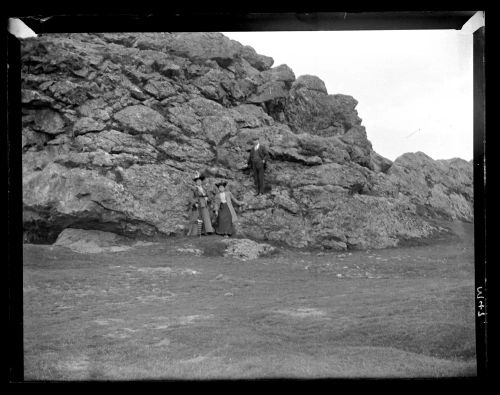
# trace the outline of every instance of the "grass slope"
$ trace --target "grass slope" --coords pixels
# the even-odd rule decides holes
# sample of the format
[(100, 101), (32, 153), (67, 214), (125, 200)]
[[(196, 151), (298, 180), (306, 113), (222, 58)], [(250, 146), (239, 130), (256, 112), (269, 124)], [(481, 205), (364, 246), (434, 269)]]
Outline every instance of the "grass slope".
[[(80, 254), (59, 246), (24, 245), (24, 355), (26, 380), (103, 380), (301, 377), (450, 377), (475, 375), (474, 278), (472, 224), (455, 224), (456, 238), (423, 246), (345, 253), (331, 253), (283, 249), (271, 257), (245, 262), (217, 255), (219, 237), (169, 239), (123, 252), (94, 254)], [(206, 253), (196, 256), (196, 248)]]

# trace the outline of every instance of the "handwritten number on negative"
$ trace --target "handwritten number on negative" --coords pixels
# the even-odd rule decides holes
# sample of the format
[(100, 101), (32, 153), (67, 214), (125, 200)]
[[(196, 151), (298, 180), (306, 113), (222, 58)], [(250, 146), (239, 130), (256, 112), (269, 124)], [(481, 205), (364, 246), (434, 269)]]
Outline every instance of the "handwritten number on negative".
[(479, 317), (485, 315), (485, 311), (481, 311), (485, 308), (485, 305), (482, 299), (484, 299), (484, 297), (482, 291), (482, 286), (478, 287), (477, 288), (477, 294), (476, 298), (479, 300), (478, 309), (478, 310), (482, 310), (477, 312), (478, 316)]

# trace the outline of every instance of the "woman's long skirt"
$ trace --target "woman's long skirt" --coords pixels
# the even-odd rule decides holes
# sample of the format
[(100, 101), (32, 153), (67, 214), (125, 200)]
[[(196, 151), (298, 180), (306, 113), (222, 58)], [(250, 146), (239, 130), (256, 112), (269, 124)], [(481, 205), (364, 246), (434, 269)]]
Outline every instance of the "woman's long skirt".
[(201, 208), (201, 206), (199, 209), (201, 213), (201, 218), (203, 221), (204, 228), (203, 231), (205, 233), (213, 233), (214, 231), (213, 226), (212, 228), (211, 220), (208, 208), (206, 207)]
[(199, 213), (198, 209), (195, 209), (191, 211), (189, 218), (188, 228), (187, 235), (190, 236), (197, 236), (199, 235), (198, 226)]
[(227, 204), (225, 203), (221, 203), (218, 215), (216, 230), (216, 233), (222, 235), (232, 235), (234, 232), (234, 228), (231, 213)]
[(214, 231), (212, 226), (209, 212), (207, 207), (199, 208), (192, 211), (190, 217), (189, 221), (189, 225), (187, 235), (190, 236), (198, 236), (200, 233), (200, 229), (198, 225), (198, 220), (202, 221), (201, 233), (213, 233)]

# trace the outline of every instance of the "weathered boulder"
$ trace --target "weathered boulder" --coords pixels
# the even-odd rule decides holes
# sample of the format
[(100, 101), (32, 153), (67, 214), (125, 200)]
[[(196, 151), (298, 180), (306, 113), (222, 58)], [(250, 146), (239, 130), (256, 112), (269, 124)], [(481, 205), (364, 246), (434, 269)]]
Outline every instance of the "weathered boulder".
[(231, 116), (236, 121), (238, 128), (256, 128), (264, 126), (268, 126), (273, 124), (273, 118), (271, 117), (259, 106), (251, 104), (241, 104), (241, 105), (234, 107)]
[(70, 80), (63, 80), (52, 83), (48, 89), (54, 98), (63, 103), (67, 105), (79, 105), (86, 101), (89, 98), (85, 83), (81, 84)]
[(204, 133), (209, 142), (215, 145), (219, 145), (221, 141), (231, 136), (234, 136), (237, 132), (237, 128), (235, 120), (233, 118), (226, 116), (215, 116), (208, 116), (203, 118), (201, 125)]
[(26, 89), (21, 90), (21, 102), (25, 107), (29, 106), (38, 107), (49, 106), (54, 103), (54, 99), (36, 90)]
[(85, 102), (76, 109), (79, 115), (86, 117), (94, 118), (94, 119), (102, 121), (108, 121), (110, 118), (110, 114), (111, 110), (106, 102), (103, 98), (98, 98), (96, 99), (92, 99)]
[(298, 77), (294, 84), (294, 89), (297, 90), (304, 88), (311, 91), (317, 91), (321, 93), (328, 94), (327, 89), (324, 83), (321, 79), (316, 76), (308, 75), (303, 75)]
[(342, 95), (328, 95), (324, 87), (324, 83), (316, 77), (308, 76), (301, 76), (292, 85), (290, 91), (290, 97), (285, 107), (284, 111), (285, 119), (292, 129), (299, 132), (306, 132), (326, 136), (342, 134), (352, 127), (361, 123), (361, 119), (359, 118), (355, 109), (357, 101), (350, 96)]
[(27, 172), (23, 175), (23, 199), (24, 211), (38, 214), (36, 221), (26, 221), (26, 227), (32, 229), (42, 222), (50, 222), (54, 229), (61, 230), (72, 225), (84, 224), (95, 229), (111, 231), (126, 235), (134, 235), (138, 234), (153, 235), (158, 233), (171, 234), (183, 232), (187, 216), (186, 211), (186, 197), (190, 193), (184, 174), (167, 166), (145, 165), (141, 166), (135, 165), (127, 169), (91, 170), (78, 167), (70, 168), (54, 162), (50, 162), (39, 171)]
[(385, 173), (391, 167), (393, 162), (377, 153), (375, 151), (371, 151), (370, 154), (370, 159), (371, 167), (374, 171), (378, 173), (381, 172)]
[[(73, 140), (73, 146), (81, 151), (96, 152), (104, 152), (110, 154), (109, 158), (114, 165), (128, 167), (132, 164), (155, 162), (160, 148), (151, 144), (151, 140), (152, 136), (147, 134), (139, 135), (132, 135), (115, 130), (105, 130), (98, 133), (90, 133), (78, 136)], [(77, 156), (74, 152), (72, 155)]]
[(131, 249), (133, 241), (125, 237), (109, 232), (94, 230), (77, 229), (71, 228), (66, 228), (61, 232), (53, 245), (61, 247), (66, 247), (76, 252), (83, 253), (121, 252)]
[(34, 146), (42, 147), (48, 140), (49, 142), (49, 137), (45, 134), (36, 132), (31, 129), (27, 127), (22, 129), (22, 148)]
[(82, 117), (77, 120), (74, 124), (73, 129), (74, 134), (78, 135), (83, 134), (90, 132), (98, 132), (103, 130), (107, 126), (103, 122), (95, 120), (95, 119), (87, 117)]
[(276, 248), (268, 244), (264, 243), (258, 243), (252, 240), (246, 239), (231, 239), (222, 239), (223, 243), (228, 244), (223, 254), (225, 256), (230, 256), (244, 261), (249, 260), (253, 260), (264, 256), (269, 255), (276, 251)]
[[(176, 90), (173, 85), (169, 82), (164, 80), (159, 79), (159, 80), (154, 79), (149, 81), (144, 87), (144, 91), (155, 97), (156, 99), (161, 100), (176, 94)], [(143, 98), (141, 96), (137, 98)]]
[(273, 58), (268, 56), (257, 54), (253, 48), (249, 46), (243, 46), (240, 51), (240, 56), (250, 64), (251, 66), (260, 71), (268, 70), (272, 66), (274, 62)]
[(156, 111), (143, 105), (133, 105), (125, 108), (114, 115), (114, 117), (124, 128), (128, 129), (132, 132), (143, 133), (151, 133), (159, 130), (164, 125), (165, 121), (164, 117)]
[(267, 103), (268, 106), (274, 106), (278, 99), (289, 97), (288, 96), (290, 87), (295, 78), (293, 71), (286, 65), (281, 65), (262, 72), (260, 76), (262, 80), (258, 86), (256, 92), (246, 100), (251, 103)]
[(414, 203), (423, 214), (431, 216), (442, 216), (452, 219), (471, 221), (473, 217), (473, 207), (471, 203), (473, 199), (473, 170), (469, 163), (462, 159), (440, 160), (434, 160), (422, 152), (407, 153), (397, 158), (387, 172), (392, 183), (398, 186), (400, 192), (409, 197), (410, 201)]
[(64, 131), (65, 122), (62, 116), (56, 111), (51, 110), (46, 108), (47, 109), (36, 110), (34, 113), (34, 121), (31, 127), (36, 131), (37, 131), (49, 134), (54, 134), (63, 133)]
[(341, 141), (345, 142), (351, 161), (352, 161), (368, 168), (373, 169), (371, 151), (372, 153), (372, 146), (367, 137), (366, 131), (364, 127), (357, 125), (359, 126), (354, 126), (348, 129), (344, 134), (339, 137)]
[(257, 54), (254, 49), (248, 46), (243, 46), (238, 42), (233, 40), (229, 40), (220, 33), (193, 33), (189, 35), (175, 33), (170, 35), (171, 39), (166, 44), (170, 51), (179, 55), (195, 59), (210, 59), (214, 60), (222, 67), (226, 67), (232, 63), (235, 58), (239, 57), (243, 58), (256, 69), (261, 71), (270, 68), (273, 62), (272, 58)]
[(239, 99), (243, 98), (243, 93), (240, 91), (238, 86), (234, 84), (227, 72), (219, 69), (211, 69), (194, 79), (192, 83), (198, 89), (203, 96), (209, 99), (224, 103), (227, 96), (227, 91), (231, 92), (232, 97)]
[(167, 156), (172, 159), (181, 162), (188, 160), (202, 164), (206, 164), (210, 163), (215, 159), (215, 155), (211, 148), (210, 144), (202, 140), (196, 139), (189, 139), (191, 140), (184, 142), (186, 143), (167, 140), (162, 143), (158, 148), (160, 150)]

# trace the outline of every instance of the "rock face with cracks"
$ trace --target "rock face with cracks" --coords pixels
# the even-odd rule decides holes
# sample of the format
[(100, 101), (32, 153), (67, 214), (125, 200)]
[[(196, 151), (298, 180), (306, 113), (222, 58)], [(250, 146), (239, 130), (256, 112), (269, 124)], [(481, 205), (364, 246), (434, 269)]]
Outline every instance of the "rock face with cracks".
[[(273, 59), (218, 33), (50, 34), (22, 41), (22, 72), (23, 220), (26, 241), (53, 242), (65, 228), (92, 229), (130, 236), (176, 235), (186, 232), (193, 175), (197, 172), (205, 173), (207, 190), (213, 196), (215, 182), (225, 178), (229, 189), (246, 204), (238, 213), (237, 231), (240, 235), (255, 240), (275, 241), (297, 247), (317, 247), (333, 249), (396, 247), (402, 240), (430, 237), (436, 230), (431, 220), (437, 218), (471, 221), (473, 214), (472, 164), (460, 159), (434, 160), (422, 153), (406, 153), (392, 162), (374, 151), (356, 109), (357, 101), (349, 95), (328, 93), (324, 83), (317, 76), (298, 76), (286, 65), (273, 66)], [(265, 196), (254, 197), (252, 176), (244, 170), (251, 141), (256, 135), (268, 147), (271, 159), (266, 175), (269, 191)]]

